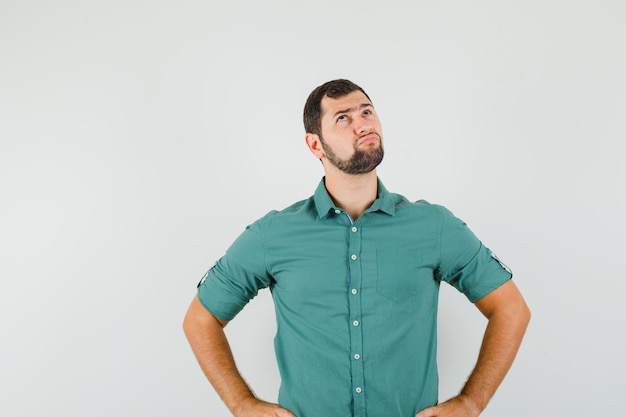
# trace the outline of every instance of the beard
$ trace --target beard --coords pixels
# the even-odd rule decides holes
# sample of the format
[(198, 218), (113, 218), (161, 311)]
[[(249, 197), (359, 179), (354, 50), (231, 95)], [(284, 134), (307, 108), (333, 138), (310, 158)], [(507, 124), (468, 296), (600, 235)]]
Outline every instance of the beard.
[(331, 147), (327, 145), (323, 138), (320, 135), (320, 141), (323, 149), (329, 162), (337, 168), (347, 174), (354, 175), (369, 173), (373, 170), (383, 161), (384, 151), (382, 143), (382, 139), (379, 135), (379, 145), (373, 148), (369, 147), (365, 149), (358, 149), (355, 142), (355, 152), (349, 159), (342, 159), (335, 154)]

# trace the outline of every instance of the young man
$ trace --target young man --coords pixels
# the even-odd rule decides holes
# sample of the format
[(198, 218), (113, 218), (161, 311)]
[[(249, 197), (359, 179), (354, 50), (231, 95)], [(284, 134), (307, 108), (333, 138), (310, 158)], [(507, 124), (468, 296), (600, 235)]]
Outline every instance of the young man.
[[(388, 192), (375, 174), (384, 154), (381, 125), (370, 99), (360, 87), (347, 80), (334, 80), (317, 87), (309, 96), (304, 111), (307, 147), (322, 162), (325, 174), (313, 196), (278, 212), (272, 212), (248, 227), (202, 279), (184, 321), (185, 332), (202, 369), (235, 417), (339, 417), (478, 416), (488, 403), (514, 359), (531, 315), (509, 272), (466, 226), (443, 207), (420, 201), (412, 204), (402, 196)], [(488, 319), (477, 364), (459, 395), (437, 406), (436, 323), (439, 282), (446, 281), (465, 294)], [(276, 308), (278, 329), (275, 341), (276, 355), (282, 380), (278, 405), (258, 400), (237, 371), (223, 328), (259, 290), (270, 287)]]

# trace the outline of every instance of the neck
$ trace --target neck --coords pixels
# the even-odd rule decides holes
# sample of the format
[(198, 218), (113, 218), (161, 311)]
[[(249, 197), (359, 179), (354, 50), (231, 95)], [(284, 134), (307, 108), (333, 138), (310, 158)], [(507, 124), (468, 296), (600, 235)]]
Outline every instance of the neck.
[(325, 172), (325, 186), (330, 196), (336, 205), (344, 210), (355, 220), (368, 208), (369, 208), (376, 199), (378, 191), (376, 169), (370, 172), (365, 174), (354, 175), (346, 174), (338, 170), (331, 170), (327, 169)]

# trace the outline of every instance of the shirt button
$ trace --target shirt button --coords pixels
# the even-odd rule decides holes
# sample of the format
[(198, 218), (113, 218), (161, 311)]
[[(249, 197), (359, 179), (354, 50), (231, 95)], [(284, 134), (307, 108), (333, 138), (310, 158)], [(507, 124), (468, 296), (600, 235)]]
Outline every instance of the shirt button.
[(357, 387), (355, 390), (356, 393), (360, 393), (362, 392), (362, 388), (361, 387)]
[(351, 292), (353, 295), (356, 295), (358, 291), (356, 290), (358, 289), (352, 289)]
[(357, 230), (357, 227), (352, 227), (351, 230), (353, 232), (357, 232), (358, 228)]
[(355, 360), (359, 360), (360, 359), (360, 355), (359, 354), (355, 354), (354, 357)]
[(352, 324), (356, 327), (359, 326), (359, 321), (355, 320), (354, 320)]
[(351, 257), (352, 260), (356, 260), (357, 259), (357, 255), (356, 254), (352, 254)]
[(339, 214), (342, 212), (340, 210), (336, 209), (335, 212), (335, 214)]

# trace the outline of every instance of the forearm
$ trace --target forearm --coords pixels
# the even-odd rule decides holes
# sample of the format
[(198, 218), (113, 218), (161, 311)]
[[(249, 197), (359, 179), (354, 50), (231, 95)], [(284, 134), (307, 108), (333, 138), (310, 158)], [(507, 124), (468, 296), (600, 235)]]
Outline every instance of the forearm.
[(485, 332), (478, 359), (475, 367), (460, 394), (476, 412), (482, 412), (485, 408), (510, 368), (517, 353), (530, 318), (530, 312), (521, 296), (510, 303), (506, 309), (499, 309), (495, 311), (481, 309), (489, 320)]
[(183, 327), (188, 340), (202, 370), (218, 394), (233, 414), (237, 415), (237, 408), (246, 402), (254, 398), (254, 394), (245, 382), (237, 369), (231, 350), (223, 329), (225, 322), (221, 322), (205, 310), (196, 298), (192, 303), (185, 318)]

